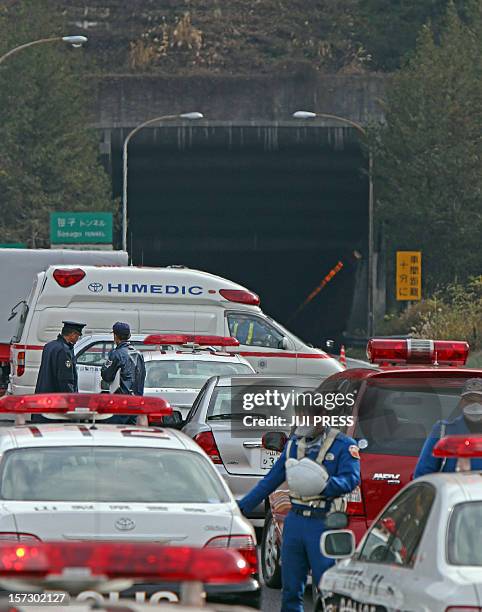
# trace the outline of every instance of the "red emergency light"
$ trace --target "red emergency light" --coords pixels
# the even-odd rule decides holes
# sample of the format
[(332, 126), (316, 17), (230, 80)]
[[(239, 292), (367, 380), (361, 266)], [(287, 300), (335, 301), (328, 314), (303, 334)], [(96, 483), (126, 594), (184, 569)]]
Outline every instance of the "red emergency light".
[(225, 337), (213, 335), (172, 334), (153, 334), (146, 337), (143, 342), (144, 344), (165, 345), (178, 345), (195, 344), (199, 346), (212, 346), (235, 347), (239, 346), (239, 341), (233, 337)]
[(72, 286), (76, 284), (82, 280), (86, 275), (85, 271), (79, 268), (73, 269), (58, 269), (54, 270), (53, 274), (53, 278), (56, 280), (57, 284), (63, 288), (67, 288)]
[(254, 293), (247, 290), (225, 289), (220, 289), (218, 293), (227, 300), (232, 302), (250, 305), (259, 306), (260, 303), (260, 299), (258, 295)]
[(469, 352), (469, 346), (467, 342), (461, 341), (437, 341), (421, 339), (370, 339), (367, 346), (367, 356), (370, 362), (381, 365), (408, 365), (415, 364), (420, 365), (424, 364), (458, 366), (465, 365)]
[(450, 435), (439, 440), (434, 447), (432, 453), (434, 457), (445, 458), (465, 458), (482, 457), (482, 436), (458, 435)]
[(87, 578), (107, 580), (126, 578), (138, 582), (162, 581), (181, 582), (201, 582), (207, 584), (230, 584), (243, 583), (251, 577), (250, 567), (241, 553), (232, 549), (177, 547), (166, 547), (159, 544), (106, 542), (43, 542), (36, 544), (0, 544), (0, 575), (1, 579), (30, 580), (71, 580), (75, 573), (79, 574), (79, 570), (83, 569), (81, 576), (84, 583)]
[(104, 394), (60, 394), (42, 394), (18, 396), (11, 395), (0, 398), (0, 413), (13, 413), (17, 415), (35, 414), (59, 414), (75, 418), (91, 418), (97, 415), (130, 415), (160, 417), (172, 415), (172, 409), (167, 401), (162, 398)]

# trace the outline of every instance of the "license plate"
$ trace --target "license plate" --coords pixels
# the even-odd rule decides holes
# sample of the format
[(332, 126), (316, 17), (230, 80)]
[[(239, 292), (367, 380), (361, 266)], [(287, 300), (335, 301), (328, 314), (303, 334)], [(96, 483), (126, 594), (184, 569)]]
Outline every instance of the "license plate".
[(270, 450), (262, 449), (261, 453), (260, 466), (263, 469), (270, 469), (274, 464), (279, 457), (280, 453)]

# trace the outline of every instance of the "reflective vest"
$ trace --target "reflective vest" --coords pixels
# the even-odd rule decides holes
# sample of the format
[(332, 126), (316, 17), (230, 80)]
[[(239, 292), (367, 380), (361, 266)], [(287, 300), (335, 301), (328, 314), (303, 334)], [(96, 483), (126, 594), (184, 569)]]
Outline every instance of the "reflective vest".
[[(254, 333), (254, 322), (250, 322), (248, 327), (248, 331), (247, 335), (246, 340), (241, 343), (248, 345), (252, 344)], [(237, 333), (239, 326), (239, 321), (236, 321), (233, 326), (232, 330), (232, 334), (237, 338)]]

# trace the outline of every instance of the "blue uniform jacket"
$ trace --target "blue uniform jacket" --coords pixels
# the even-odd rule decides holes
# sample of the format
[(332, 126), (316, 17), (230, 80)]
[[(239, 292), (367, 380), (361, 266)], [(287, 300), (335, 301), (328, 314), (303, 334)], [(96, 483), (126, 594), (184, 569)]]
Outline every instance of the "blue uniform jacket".
[(131, 346), (128, 341), (122, 342), (110, 352), (108, 357), (109, 361), (101, 368), (101, 378), (108, 383), (113, 383), (118, 370), (120, 369), (120, 380), (119, 389), (115, 392), (121, 394), (142, 396), (144, 392), (144, 388), (146, 373), (144, 361), (142, 354)]
[(74, 353), (74, 345), (66, 341), (61, 334), (57, 339), (49, 342), (44, 346), (42, 354), (41, 363), (37, 379), (35, 393), (74, 393), (78, 392), (78, 382), (76, 366), (76, 359)]
[[(352, 438), (340, 433), (334, 441), (323, 462), (323, 466), (328, 470), (329, 480), (322, 494), (323, 498), (328, 500), (336, 498), (353, 491), (360, 482), (360, 461), (357, 457), (358, 453), (358, 447)], [(281, 455), (269, 472), (250, 492), (239, 501), (239, 507), (243, 513), (249, 513), (256, 507), (286, 480), (285, 468), (286, 452), (286, 446)], [(317, 457), (321, 443), (309, 449), (306, 456), (313, 460)], [(297, 440), (295, 436), (291, 445), (290, 456), (296, 458), (297, 450)], [(356, 447), (350, 451), (350, 447)]]
[[(414, 474), (414, 479), (423, 475), (441, 471), (444, 472), (455, 472), (456, 469), (457, 459), (448, 458), (443, 466), (443, 459), (434, 457), (432, 451), (435, 445), (439, 440), (441, 436), (441, 427), (443, 422), (445, 425), (445, 435), (458, 435), (471, 433), (462, 414), (452, 421), (438, 421), (434, 426), (422, 449)], [(471, 470), (482, 470), (482, 458), (471, 459)]]

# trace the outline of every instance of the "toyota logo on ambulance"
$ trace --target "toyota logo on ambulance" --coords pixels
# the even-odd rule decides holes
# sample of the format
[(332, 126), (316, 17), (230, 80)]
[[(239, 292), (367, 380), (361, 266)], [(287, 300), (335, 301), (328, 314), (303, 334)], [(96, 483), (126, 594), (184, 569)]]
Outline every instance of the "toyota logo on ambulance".
[(88, 285), (88, 289), (92, 292), (93, 292), (97, 293), (102, 291), (103, 289), (103, 284), (98, 282), (93, 282)]

